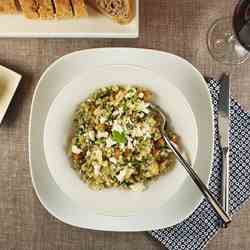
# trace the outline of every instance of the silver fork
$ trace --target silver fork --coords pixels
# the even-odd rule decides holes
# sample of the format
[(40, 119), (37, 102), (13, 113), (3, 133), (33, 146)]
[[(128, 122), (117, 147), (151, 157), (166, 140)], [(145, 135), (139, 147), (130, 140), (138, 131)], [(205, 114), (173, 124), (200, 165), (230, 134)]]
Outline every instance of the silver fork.
[(229, 224), (231, 222), (231, 218), (229, 216), (223, 209), (219, 204), (203, 182), (199, 177), (195, 171), (193, 169), (190, 163), (183, 158), (181, 154), (168, 137), (165, 131), (165, 129), (167, 122), (165, 113), (162, 111), (160, 107), (156, 105), (151, 103), (150, 106), (151, 110), (159, 114), (162, 120), (161, 126), (160, 130), (163, 137), (168, 146), (175, 155), (178, 161), (180, 162), (199, 189), (204, 196), (211, 205), (215, 211), (221, 219), (225, 225)]

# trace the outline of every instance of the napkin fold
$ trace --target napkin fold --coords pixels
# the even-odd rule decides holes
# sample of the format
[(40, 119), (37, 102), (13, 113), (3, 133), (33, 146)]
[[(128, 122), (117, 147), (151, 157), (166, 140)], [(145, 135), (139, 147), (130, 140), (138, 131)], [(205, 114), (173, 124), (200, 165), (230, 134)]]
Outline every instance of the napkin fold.
[[(230, 147), (229, 151), (230, 163), (230, 212), (232, 216), (237, 211), (238, 211), (242, 205), (250, 196), (250, 113), (244, 112), (240, 105), (231, 97), (230, 114)], [(150, 232), (151, 236), (158, 241), (169, 250), (178, 250), (182, 249), (187, 250), (199, 250), (204, 248), (212, 237), (217, 233), (220, 228), (220, 220), (207, 201), (203, 200), (199, 207), (194, 211), (192, 215), (182, 222), (172, 227), (160, 230), (157, 230)], [(208, 79), (208, 84), (214, 108), (215, 130), (214, 157), (211, 177), (209, 184), (209, 188), (219, 201), (221, 194), (222, 153), (219, 145), (218, 122), (218, 110), (217, 108), (220, 85), (219, 81), (212, 79)]]

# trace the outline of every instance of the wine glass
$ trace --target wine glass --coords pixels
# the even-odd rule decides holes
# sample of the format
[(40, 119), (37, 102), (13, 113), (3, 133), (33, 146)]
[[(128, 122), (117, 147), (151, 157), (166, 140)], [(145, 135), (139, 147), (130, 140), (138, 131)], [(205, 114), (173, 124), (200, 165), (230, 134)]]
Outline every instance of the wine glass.
[(236, 6), (234, 11), (233, 18), (229, 17), (221, 18), (215, 21), (208, 31), (207, 42), (208, 48), (210, 53), (215, 60), (222, 63), (231, 65), (242, 63), (249, 58), (250, 44), (250, 0), (240, 0)]

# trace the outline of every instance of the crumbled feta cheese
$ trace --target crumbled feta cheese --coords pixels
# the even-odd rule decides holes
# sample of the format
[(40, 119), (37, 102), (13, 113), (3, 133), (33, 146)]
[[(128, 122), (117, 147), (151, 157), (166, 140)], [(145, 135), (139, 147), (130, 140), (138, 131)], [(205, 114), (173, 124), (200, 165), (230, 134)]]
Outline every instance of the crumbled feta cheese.
[(114, 142), (109, 136), (106, 140), (106, 146), (109, 148), (116, 144), (115, 140)]
[(133, 146), (136, 147), (136, 146), (138, 143), (138, 142), (135, 138), (133, 141)]
[(119, 107), (118, 111), (120, 115), (121, 114), (124, 112), (124, 108), (123, 107)]
[(107, 118), (103, 116), (101, 118), (100, 116), (100, 120), (99, 118), (101, 124), (104, 124), (106, 122)]
[(148, 124), (144, 124), (143, 128), (142, 129), (143, 136), (146, 138), (151, 138), (150, 130), (151, 130), (149, 125)]
[(121, 182), (125, 179), (125, 177), (127, 172), (127, 168), (124, 168), (124, 169), (120, 171), (118, 175), (116, 177), (120, 183)]
[(137, 127), (133, 129), (131, 134), (133, 138), (134, 137), (140, 137), (151, 138), (150, 127), (146, 125), (145, 125), (141, 127)]
[(90, 140), (94, 141), (95, 139), (95, 132), (93, 131), (89, 131), (88, 133)]
[(132, 134), (133, 137), (142, 137), (143, 135), (143, 130), (141, 128), (137, 127), (133, 129)]
[(100, 172), (101, 166), (97, 164), (96, 164), (92, 167), (94, 167), (94, 175), (97, 176), (101, 173)]
[(107, 138), (109, 134), (107, 133), (109, 132), (104, 131), (106, 132), (102, 132), (98, 131), (97, 133), (97, 137), (98, 139), (103, 138)]
[(83, 151), (75, 145), (72, 145), (72, 153), (77, 154), (77, 155), (81, 153)]
[(116, 131), (120, 133), (122, 133), (124, 131), (121, 125), (116, 122), (114, 122), (112, 129), (112, 131)]
[(140, 114), (139, 112), (139, 117), (142, 118), (143, 118), (145, 114), (142, 112)]
[(145, 131), (150, 131), (151, 129), (152, 128), (148, 125), (150, 124), (145, 123), (143, 127)]
[(123, 122), (127, 125), (133, 125), (133, 123), (130, 118), (131, 117), (124, 116), (123, 118)]
[(133, 140), (129, 137), (127, 139), (127, 145), (128, 149), (129, 149), (133, 150), (134, 148), (133, 144)]
[(149, 103), (141, 102), (140, 102), (137, 107), (137, 110), (143, 112), (147, 114), (150, 112), (149, 108), (148, 108), (150, 104)]
[(146, 188), (144, 184), (142, 183), (136, 183), (134, 184), (129, 186), (131, 190), (137, 192), (141, 192), (145, 190)]
[(112, 157), (110, 159), (109, 157), (109, 161), (115, 164), (117, 163), (117, 162), (116, 158)]
[(141, 91), (138, 95), (138, 97), (142, 99), (144, 97), (144, 93), (142, 92)]
[(151, 138), (151, 134), (148, 132), (145, 133), (145, 138)]
[(147, 129), (143, 128), (142, 130), (142, 134), (143, 133), (145, 138), (151, 138), (151, 134), (150, 133)]
[(119, 110), (115, 109), (117, 110), (113, 111), (112, 116), (114, 116), (114, 117), (118, 115), (119, 115)]

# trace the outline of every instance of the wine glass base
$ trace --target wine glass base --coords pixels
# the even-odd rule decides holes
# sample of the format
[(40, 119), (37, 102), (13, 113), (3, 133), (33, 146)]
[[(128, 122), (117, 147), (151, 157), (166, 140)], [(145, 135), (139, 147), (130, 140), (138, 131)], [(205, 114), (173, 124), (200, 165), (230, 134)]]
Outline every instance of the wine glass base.
[(215, 60), (222, 63), (231, 65), (236, 64), (240, 64), (247, 60), (249, 56), (249, 52), (237, 41), (233, 32), (232, 22), (230, 17), (225, 17), (227, 18), (222, 18), (215, 21), (211, 27), (208, 32), (207, 39), (208, 48), (210, 53)]

